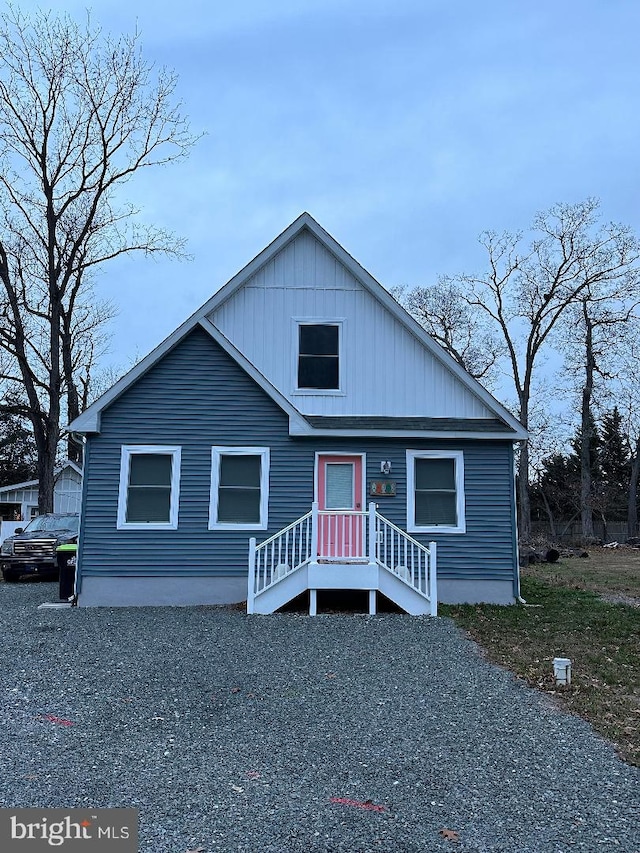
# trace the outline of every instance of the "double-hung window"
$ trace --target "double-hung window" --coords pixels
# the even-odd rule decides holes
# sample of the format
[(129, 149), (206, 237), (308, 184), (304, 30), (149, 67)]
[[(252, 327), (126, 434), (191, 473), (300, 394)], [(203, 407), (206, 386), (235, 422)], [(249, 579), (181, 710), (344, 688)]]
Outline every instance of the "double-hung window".
[(118, 529), (177, 529), (178, 523), (181, 448), (176, 446), (140, 445), (122, 446), (117, 525)]
[(213, 446), (212, 451), (211, 490), (209, 521), (209, 529), (225, 529), (258, 530), (267, 529), (268, 523), (269, 449), (262, 447), (237, 447)]
[(465, 518), (464, 471), (464, 456), (462, 451), (419, 451), (407, 450), (407, 523), (409, 532), (455, 533), (464, 533), (466, 528)]
[(340, 351), (342, 322), (297, 321), (297, 353), (296, 376), (296, 392), (341, 392), (341, 356)]

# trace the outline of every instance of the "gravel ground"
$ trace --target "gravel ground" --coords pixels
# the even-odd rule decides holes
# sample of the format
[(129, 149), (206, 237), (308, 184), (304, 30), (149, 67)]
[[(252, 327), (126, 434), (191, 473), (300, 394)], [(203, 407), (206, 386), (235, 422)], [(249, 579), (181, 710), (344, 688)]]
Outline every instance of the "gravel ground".
[[(57, 586), (45, 583), (0, 584), (2, 643), (0, 675), (0, 806), (135, 807), (140, 810), (140, 849), (146, 853), (184, 853), (189, 850), (283, 853), (322, 851), (424, 853), (428, 851), (640, 851), (639, 772), (618, 760), (612, 748), (580, 720), (560, 712), (544, 697), (485, 661), (449, 621), (391, 615), (372, 617), (347, 614), (309, 617), (293, 614), (263, 617), (214, 608), (180, 608), (37, 610), (37, 603), (56, 599)], [(444, 828), (459, 834), (456, 841), (441, 836)]]

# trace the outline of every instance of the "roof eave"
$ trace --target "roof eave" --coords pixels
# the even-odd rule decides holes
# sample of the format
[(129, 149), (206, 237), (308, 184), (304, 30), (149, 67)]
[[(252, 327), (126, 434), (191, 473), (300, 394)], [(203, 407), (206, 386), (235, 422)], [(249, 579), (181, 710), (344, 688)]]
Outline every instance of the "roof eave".
[(306, 429), (299, 430), (290, 424), (289, 435), (296, 436), (338, 437), (402, 438), (447, 439), (461, 440), (468, 439), (515, 441), (524, 441), (528, 439), (528, 432), (523, 429), (506, 432), (502, 431), (489, 432), (485, 431), (441, 430), (403, 430), (381, 429), (337, 429), (315, 428), (308, 424)]
[[(15, 484), (11, 484), (0, 488), (0, 494), (10, 491), (36, 487), (40, 484), (38, 479), (34, 479), (32, 480)], [(55, 469), (54, 474), (55, 479), (57, 480), (61, 473), (68, 467), (74, 469), (80, 476), (84, 475), (82, 469), (75, 463), (71, 460), (66, 460), (60, 467)]]
[(295, 424), (302, 428), (309, 426), (303, 416), (284, 395), (273, 386), (269, 381), (207, 317), (201, 317), (198, 322), (199, 326), (205, 330), (230, 356), (262, 389), (290, 418), (290, 424)]
[(0, 488), (0, 494), (11, 491), (29, 488), (31, 488), (38, 485), (39, 481), (37, 479), (35, 480), (27, 481), (20, 483), (8, 485)]
[(123, 377), (104, 395), (69, 425), (67, 430), (83, 434), (100, 432), (100, 412), (113, 402), (139, 378), (155, 365), (172, 347), (176, 345), (191, 331), (197, 326), (204, 330), (265, 392), (289, 417), (291, 425), (302, 431), (309, 426), (302, 415), (257, 369), (223, 334), (206, 316), (194, 317), (181, 326), (178, 330)]
[(138, 363), (86, 409), (82, 414), (67, 425), (67, 431), (83, 434), (100, 432), (100, 413), (117, 399), (133, 384), (158, 362), (194, 328), (197, 323), (197, 319), (194, 315), (186, 321), (160, 344)]

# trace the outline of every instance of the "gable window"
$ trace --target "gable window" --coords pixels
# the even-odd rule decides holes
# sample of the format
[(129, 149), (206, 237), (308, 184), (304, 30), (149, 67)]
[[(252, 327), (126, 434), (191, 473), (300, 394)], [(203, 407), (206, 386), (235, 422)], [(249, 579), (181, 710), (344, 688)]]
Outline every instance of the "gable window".
[(117, 525), (118, 529), (177, 529), (178, 523), (179, 491), (181, 448), (174, 446), (135, 445), (122, 447), (120, 483)]
[(463, 451), (409, 451), (407, 453), (407, 523), (409, 532), (465, 533), (464, 460)]
[(267, 529), (268, 520), (269, 449), (258, 447), (224, 447), (218, 446), (212, 448), (211, 493), (210, 504), (209, 529)]
[(298, 329), (297, 390), (340, 391), (340, 349), (341, 323), (320, 322), (316, 323), (308, 322), (298, 322)]

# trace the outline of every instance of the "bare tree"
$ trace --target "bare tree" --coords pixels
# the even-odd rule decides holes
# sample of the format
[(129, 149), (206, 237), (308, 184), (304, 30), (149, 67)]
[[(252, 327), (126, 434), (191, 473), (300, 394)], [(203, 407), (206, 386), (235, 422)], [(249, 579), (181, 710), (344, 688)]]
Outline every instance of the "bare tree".
[(94, 272), (109, 260), (131, 252), (181, 254), (184, 244), (166, 231), (140, 222), (138, 209), (123, 200), (122, 187), (143, 169), (184, 158), (195, 141), (175, 99), (176, 76), (164, 70), (156, 71), (142, 56), (138, 35), (113, 39), (104, 35), (88, 18), (82, 26), (67, 17), (38, 11), (32, 17), (11, 6), (0, 18), (0, 345), (9, 359), (1, 359), (3, 386), (23, 388), (20, 414), (31, 420), (38, 453), (39, 511), (51, 511), (53, 498), (53, 468), (61, 432), (61, 407), (65, 396), (70, 419), (79, 413), (96, 343), (95, 334), (110, 312), (101, 309), (88, 315), (86, 293)]
[(594, 429), (594, 406), (606, 391), (606, 384), (617, 377), (630, 341), (631, 325), (637, 322), (636, 312), (640, 296), (640, 270), (637, 265), (640, 255), (640, 247), (636, 239), (624, 228), (618, 234), (618, 269), (612, 271), (609, 278), (593, 281), (582, 293), (576, 305), (571, 307), (565, 317), (563, 333), (563, 348), (565, 352), (565, 368), (569, 375), (579, 376), (580, 414), (579, 446), (580, 470), (580, 502), (582, 534), (587, 539), (594, 537), (593, 517), (594, 501), (592, 478), (592, 468)]
[(472, 310), (463, 297), (458, 282), (452, 278), (442, 276), (435, 285), (414, 288), (408, 291), (403, 288), (395, 288), (391, 293), (447, 352), (469, 373), (489, 387), (495, 383), (497, 365), (504, 348), (482, 316)]
[(632, 537), (638, 536), (638, 490), (640, 479), (640, 372), (638, 368), (640, 361), (640, 331), (637, 323), (630, 323), (625, 329), (626, 335), (624, 346), (619, 348), (615, 374), (610, 378), (605, 387), (606, 399), (615, 402), (620, 413), (629, 450), (629, 482), (627, 498), (627, 536)]
[[(87, 407), (97, 364), (108, 348), (110, 337), (106, 330), (106, 325), (117, 313), (115, 306), (109, 300), (96, 300), (93, 288), (85, 286), (77, 295), (81, 297), (70, 306), (63, 304), (61, 314), (61, 329), (60, 333), (63, 376), (63, 392), (66, 398), (66, 414), (68, 422), (72, 421)], [(70, 434), (67, 439), (67, 458), (78, 463), (82, 463), (82, 446)]]
[[(557, 204), (548, 211), (538, 214), (533, 221), (533, 238), (526, 244), (520, 234), (486, 232), (480, 239), (488, 255), (488, 268), (484, 274), (460, 276), (461, 294), (469, 306), (490, 321), (503, 340), (507, 355), (506, 359), (517, 399), (519, 420), (528, 428), (530, 421), (530, 406), (538, 364), (566, 311), (604, 282), (618, 281), (634, 269), (637, 259), (637, 243), (627, 227), (614, 224), (598, 225), (598, 200), (590, 199), (576, 204)], [(529, 449), (524, 444), (519, 455), (518, 472), (519, 523), (523, 538), (529, 537), (531, 529), (529, 492)]]

